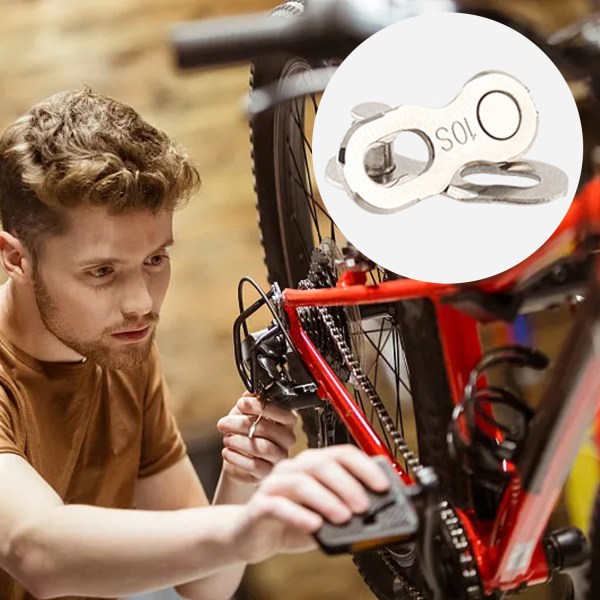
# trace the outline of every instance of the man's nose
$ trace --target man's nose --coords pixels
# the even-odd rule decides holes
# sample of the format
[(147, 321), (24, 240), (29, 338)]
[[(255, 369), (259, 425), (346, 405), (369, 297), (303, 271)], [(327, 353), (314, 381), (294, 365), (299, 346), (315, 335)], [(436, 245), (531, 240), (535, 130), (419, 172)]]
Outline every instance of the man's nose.
[(152, 311), (153, 305), (153, 300), (149, 288), (149, 283), (142, 273), (132, 277), (126, 288), (124, 296), (121, 305), (121, 310), (124, 315), (145, 315)]

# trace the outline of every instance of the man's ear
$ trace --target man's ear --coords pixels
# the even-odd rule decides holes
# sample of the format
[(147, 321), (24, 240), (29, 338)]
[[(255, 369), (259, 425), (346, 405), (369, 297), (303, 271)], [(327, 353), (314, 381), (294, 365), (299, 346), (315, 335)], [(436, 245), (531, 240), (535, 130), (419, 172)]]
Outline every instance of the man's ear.
[(33, 265), (31, 254), (25, 247), (21, 240), (10, 233), (5, 231), (0, 231), (0, 264), (8, 276), (17, 283), (24, 283), (30, 280)]

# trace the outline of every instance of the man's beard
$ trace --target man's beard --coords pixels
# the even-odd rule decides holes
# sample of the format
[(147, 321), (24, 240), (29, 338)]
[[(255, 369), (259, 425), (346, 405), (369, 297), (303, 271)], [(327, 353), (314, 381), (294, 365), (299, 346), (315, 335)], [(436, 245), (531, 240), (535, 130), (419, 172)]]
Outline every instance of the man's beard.
[[(68, 347), (92, 362), (104, 368), (111, 369), (127, 370), (132, 369), (146, 362), (150, 353), (155, 334), (154, 327), (147, 339), (137, 343), (125, 344), (118, 350), (102, 342), (102, 336), (94, 341), (84, 341), (76, 339), (66, 329), (57, 317), (58, 309), (37, 271), (33, 278), (33, 283), (35, 298), (40, 316), (47, 330)], [(125, 320), (118, 328), (113, 328), (104, 332), (106, 334), (115, 333), (131, 327), (139, 327), (139, 320)], [(158, 322), (158, 315), (153, 312), (146, 316), (144, 326)]]

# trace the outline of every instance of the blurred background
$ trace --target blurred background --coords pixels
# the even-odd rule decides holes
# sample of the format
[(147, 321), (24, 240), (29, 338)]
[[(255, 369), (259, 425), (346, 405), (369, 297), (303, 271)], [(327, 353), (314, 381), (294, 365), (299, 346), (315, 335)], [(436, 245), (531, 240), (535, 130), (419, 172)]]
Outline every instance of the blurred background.
[[(276, 5), (272, 0), (235, 0), (219, 3), (209, 0), (106, 0), (100, 3), (71, 0), (0, 0), (0, 83), (1, 87), (0, 120), (1, 130), (38, 100), (59, 91), (85, 85), (133, 106), (144, 118), (180, 141), (201, 170), (203, 185), (200, 194), (176, 218), (176, 243), (173, 249), (173, 279), (164, 307), (158, 341), (166, 374), (173, 396), (173, 407), (197, 468), (210, 490), (219, 470), (221, 442), (214, 423), (228, 412), (242, 391), (232, 358), (231, 327), (237, 313), (236, 286), (241, 275), (252, 275), (263, 287), (267, 285), (256, 219), (248, 130), (241, 103), (248, 90), (249, 67), (243, 66), (182, 74), (175, 69), (168, 38), (170, 25), (174, 22), (271, 9)], [(249, 569), (238, 599), (364, 599), (373, 598), (346, 556), (334, 559), (315, 552), (304, 555), (279, 557)], [(589, 0), (496, 0), (483, 3), (525, 18), (549, 34), (594, 10)], [(167, 592), (153, 595), (154, 599), (175, 597)]]

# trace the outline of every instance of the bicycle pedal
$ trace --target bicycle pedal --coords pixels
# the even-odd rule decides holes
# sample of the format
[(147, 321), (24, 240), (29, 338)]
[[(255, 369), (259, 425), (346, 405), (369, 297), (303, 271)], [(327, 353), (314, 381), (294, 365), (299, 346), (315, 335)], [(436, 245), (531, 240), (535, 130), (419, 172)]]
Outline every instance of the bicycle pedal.
[(370, 502), (367, 511), (360, 515), (355, 515), (348, 523), (341, 524), (325, 523), (315, 535), (320, 546), (327, 554), (336, 554), (348, 552), (354, 553), (384, 545), (409, 540), (417, 531), (419, 522), (416, 510), (412, 502), (410, 488), (403, 483), (391, 463), (384, 457), (373, 457), (372, 460), (382, 467), (390, 482), (390, 489), (383, 494), (367, 490)]
[[(352, 110), (353, 122), (342, 142), (338, 153), (326, 166), (326, 179), (332, 184), (342, 188), (360, 205), (376, 212), (389, 212), (404, 208), (423, 198), (445, 192), (454, 199), (485, 202), (496, 201), (529, 204), (545, 202), (564, 194), (567, 186), (567, 177), (560, 169), (544, 163), (520, 161), (537, 135), (538, 114), (528, 90), (521, 82), (504, 72), (482, 72), (469, 80), (455, 99), (445, 107), (435, 109), (408, 105), (393, 108), (379, 103), (364, 103)], [(419, 135), (426, 143), (429, 153), (428, 161), (417, 161), (400, 156), (393, 151), (394, 139), (404, 131), (411, 131)], [(472, 184), (462, 178), (473, 173), (519, 175), (530, 177), (537, 182), (531, 188), (509, 185), (489, 186)], [(512, 165), (508, 170), (501, 165)]]

